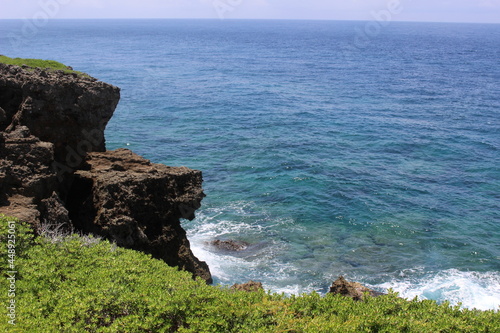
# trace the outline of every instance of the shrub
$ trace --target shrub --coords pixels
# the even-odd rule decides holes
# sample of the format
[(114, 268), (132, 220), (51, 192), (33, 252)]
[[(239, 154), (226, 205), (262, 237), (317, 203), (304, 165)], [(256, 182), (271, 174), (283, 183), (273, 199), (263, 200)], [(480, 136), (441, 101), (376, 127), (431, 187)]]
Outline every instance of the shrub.
[[(117, 247), (106, 241), (90, 241), (76, 235), (69, 236), (56, 242), (41, 237), (34, 240), (30, 231), (24, 224), (17, 222), (19, 226), (16, 230), (19, 247), (19, 256), (15, 262), (18, 272), (16, 286), (16, 325), (12, 326), (5, 320), (0, 321), (0, 330), (23, 332), (266, 332), (499, 332), (500, 314), (494, 311), (462, 310), (447, 304), (439, 305), (432, 301), (404, 300), (392, 294), (359, 302), (337, 295), (328, 295), (323, 297), (316, 293), (288, 297), (263, 291), (253, 292), (236, 291), (223, 287), (207, 286), (203, 280), (193, 280), (190, 273), (180, 271), (142, 253)], [(7, 218), (0, 216), (2, 245), (8, 232)], [(7, 292), (0, 292), (0, 301), (5, 305), (8, 301)], [(0, 286), (3, 290), (9, 289), (7, 279), (2, 279)], [(2, 256), (7, 253), (2, 248)]]

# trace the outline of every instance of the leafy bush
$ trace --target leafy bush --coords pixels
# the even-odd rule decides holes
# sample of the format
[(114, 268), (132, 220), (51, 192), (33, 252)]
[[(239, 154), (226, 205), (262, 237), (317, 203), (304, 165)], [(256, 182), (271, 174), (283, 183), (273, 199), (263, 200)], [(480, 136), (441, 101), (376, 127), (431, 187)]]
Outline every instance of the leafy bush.
[[(192, 279), (190, 274), (168, 266), (162, 262), (142, 253), (120, 248), (106, 241), (93, 241), (74, 235), (57, 242), (44, 238), (33, 239), (29, 230), (24, 224), (17, 222), (16, 234), (18, 241), (16, 268), (18, 272), (16, 286), (16, 325), (7, 324), (5, 312), (0, 323), (0, 331), (27, 332), (271, 332), (500, 332), (500, 313), (493, 311), (463, 310), (445, 304), (439, 305), (432, 301), (406, 301), (392, 294), (359, 302), (337, 295), (329, 295), (322, 297), (316, 293), (288, 297), (263, 291), (251, 293), (206, 285), (204, 281)], [(0, 217), (2, 245), (8, 232), (7, 218)], [(0, 292), (0, 301), (5, 305), (8, 301), (7, 292)], [(0, 287), (3, 291), (8, 289), (7, 279), (1, 279)], [(1, 253), (6, 256), (4, 247)]]
[[(8, 218), (1, 214), (0, 215), (0, 245), (1, 243), (0, 252), (0, 267), (3, 272), (10, 270), (9, 266), (12, 266), (12, 260), (23, 256), (28, 249), (33, 246), (34, 240), (34, 234), (31, 227), (15, 218)], [(9, 264), (9, 258), (11, 261)]]

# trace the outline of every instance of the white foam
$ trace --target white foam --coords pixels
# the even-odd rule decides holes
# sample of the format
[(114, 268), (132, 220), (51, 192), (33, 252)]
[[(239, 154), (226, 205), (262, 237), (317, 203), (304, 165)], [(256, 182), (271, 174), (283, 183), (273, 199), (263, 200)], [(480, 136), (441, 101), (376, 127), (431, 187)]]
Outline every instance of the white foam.
[[(199, 212), (195, 221), (191, 222), (186, 222), (184, 226), (187, 232), (193, 253), (202, 261), (206, 261), (210, 268), (215, 284), (230, 285), (236, 283), (242, 283), (252, 279), (262, 282), (265, 288), (279, 293), (294, 294), (309, 291), (301, 285), (300, 281), (293, 277), (297, 275), (295, 266), (281, 261), (282, 255), (288, 251), (289, 243), (274, 236), (280, 233), (285, 225), (287, 230), (300, 228), (290, 220), (279, 218), (271, 218), (266, 212), (261, 210), (255, 203), (239, 201), (228, 204), (224, 207), (206, 209)], [(242, 253), (225, 253), (216, 251), (207, 244), (214, 239), (233, 239), (249, 241), (252, 245), (249, 250)]]
[[(253, 202), (234, 202), (224, 207), (206, 209), (199, 212), (195, 222), (186, 222), (186, 228), (193, 252), (199, 259), (208, 263), (216, 284), (230, 285), (234, 283), (242, 283), (252, 279), (262, 282), (265, 288), (280, 293), (291, 295), (317, 290), (323, 281), (312, 281), (311, 276), (305, 277), (297, 266), (282, 257), (294, 247), (288, 241), (275, 236), (280, 234), (280, 230), (286, 230), (288, 234), (301, 228), (293, 221), (270, 217)], [(370, 286), (383, 292), (390, 288), (399, 293), (401, 297), (408, 298), (431, 299), (439, 302), (448, 301), (453, 305), (461, 304), (464, 308), (474, 308), (482, 310), (500, 310), (500, 272), (466, 272), (453, 269), (437, 272), (428, 272), (421, 267), (402, 271), (397, 277), (389, 276), (384, 279), (390, 282)], [(207, 243), (215, 239), (238, 239), (242, 237), (251, 242), (261, 242), (262, 246), (254, 249), (251, 254), (233, 255), (214, 251)], [(359, 277), (358, 281), (363, 281), (363, 277)]]
[(453, 305), (461, 304), (465, 308), (484, 310), (500, 310), (500, 273), (496, 272), (488, 272), (484, 273), (474, 272), (465, 272), (454, 269), (433, 273), (423, 273), (421, 269), (414, 269), (401, 272), (400, 277), (389, 282), (373, 286), (385, 290), (390, 288), (399, 293), (401, 297), (410, 299), (414, 298), (435, 300), (439, 302), (448, 301)]

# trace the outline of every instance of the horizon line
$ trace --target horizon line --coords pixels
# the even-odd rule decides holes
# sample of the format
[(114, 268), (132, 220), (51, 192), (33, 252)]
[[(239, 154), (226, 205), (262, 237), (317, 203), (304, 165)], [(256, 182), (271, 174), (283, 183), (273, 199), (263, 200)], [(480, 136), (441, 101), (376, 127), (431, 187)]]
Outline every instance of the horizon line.
[[(180, 18), (158, 17), (118, 17), (114, 18), (112, 17), (106, 18), (84, 17), (70, 17), (66, 18), (48, 18), (47, 21), (77, 20), (198, 20), (227, 21), (325, 21), (332, 22), (336, 21), (343, 22), (366, 22), (375, 21), (377, 20), (357, 19), (326, 19), (304, 18), (226, 18), (202, 17), (184, 17)], [(429, 21), (407, 20), (391, 20), (391, 22), (404, 23), (421, 23), (454, 24), (489, 24), (498, 25), (500, 22), (488, 22), (466, 21)], [(19, 20), (17, 21), (31, 20), (25, 17), (23, 18), (0, 18), (0, 21), (5, 21), (9, 20), (14, 21)]]

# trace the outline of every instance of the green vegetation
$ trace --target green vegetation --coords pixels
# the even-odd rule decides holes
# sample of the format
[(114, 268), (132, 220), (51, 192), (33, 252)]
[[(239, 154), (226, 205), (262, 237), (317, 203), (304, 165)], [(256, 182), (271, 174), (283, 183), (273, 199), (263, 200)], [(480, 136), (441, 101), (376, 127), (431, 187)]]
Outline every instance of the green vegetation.
[(56, 61), (51, 60), (31, 59), (15, 58), (11, 58), (0, 54), (0, 62), (5, 64), (21, 66), (26, 65), (33, 69), (38, 68), (45, 69), (51, 71), (61, 70), (67, 73), (75, 73), (79, 75), (88, 76), (82, 72), (74, 71), (69, 67), (63, 64)]
[[(338, 295), (321, 296), (315, 293), (291, 297), (263, 292), (246, 293), (207, 285), (203, 281), (191, 279), (191, 275), (171, 267), (142, 253), (117, 247), (109, 242), (90, 237), (70, 236), (63, 238), (33, 237), (28, 227), (21, 222), (15, 221), (16, 242), (16, 326), (7, 323), (6, 306), (2, 306), (0, 331), (10, 332), (258, 332), (500, 332), (500, 312), (490, 311), (464, 310), (445, 304), (439, 305), (432, 301), (406, 301), (393, 294), (376, 298), (368, 297), (360, 303)], [(1, 257), (8, 258), (7, 242), (13, 226), (12, 219), (0, 217), (0, 238), (2, 242)], [(4, 277), (0, 283), (0, 302), (5, 305), (9, 303), (7, 273), (5, 263), (2, 267)]]

